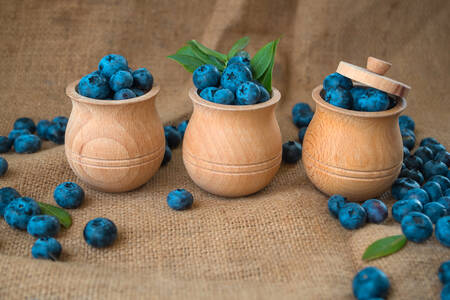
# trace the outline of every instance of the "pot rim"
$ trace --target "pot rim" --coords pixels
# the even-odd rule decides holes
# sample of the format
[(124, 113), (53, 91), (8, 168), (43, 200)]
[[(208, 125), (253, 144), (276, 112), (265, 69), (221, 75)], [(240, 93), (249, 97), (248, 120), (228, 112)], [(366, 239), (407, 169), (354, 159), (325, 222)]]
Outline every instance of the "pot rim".
[(228, 111), (250, 111), (262, 109), (272, 106), (276, 104), (280, 101), (281, 95), (278, 89), (272, 86), (272, 98), (265, 102), (251, 105), (228, 105), (215, 103), (204, 99), (199, 96), (195, 87), (191, 87), (189, 91), (189, 96), (193, 102), (202, 106), (210, 108), (217, 110)]
[(80, 80), (80, 78), (70, 83), (66, 88), (66, 95), (71, 99), (80, 102), (89, 104), (109, 106), (118, 105), (124, 105), (142, 102), (153, 98), (159, 93), (160, 89), (160, 85), (154, 85), (151, 90), (144, 94), (138, 97), (128, 99), (120, 100), (108, 100), (96, 99), (83, 96), (79, 94), (76, 90), (76, 88)]
[[(346, 109), (339, 107), (333, 105), (325, 101), (320, 95), (321, 90), (323, 89), (323, 85), (321, 84), (313, 89), (312, 93), (312, 97), (316, 104), (326, 109), (342, 114), (356, 117), (367, 118), (380, 118), (393, 116), (398, 115), (405, 110), (407, 106), (406, 101), (403, 97), (397, 97), (399, 100), (395, 106), (389, 110), (374, 112), (357, 111)], [(361, 86), (366, 87), (363, 85), (357, 85), (355, 86)]]

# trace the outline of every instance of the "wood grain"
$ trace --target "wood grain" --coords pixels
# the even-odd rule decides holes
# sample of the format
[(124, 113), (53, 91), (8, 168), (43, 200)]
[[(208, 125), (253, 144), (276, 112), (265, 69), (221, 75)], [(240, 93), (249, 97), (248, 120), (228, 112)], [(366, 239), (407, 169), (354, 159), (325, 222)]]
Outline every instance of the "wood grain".
[(211, 193), (222, 196), (231, 197), (243, 196), (255, 193), (268, 185), (277, 172), (281, 163), (282, 143), (280, 130), (275, 115), (275, 108), (281, 96), (278, 90), (273, 89), (273, 97), (268, 101), (260, 104), (244, 106), (232, 105), (223, 105), (210, 102), (199, 97), (195, 88), (191, 88), (189, 94), (194, 106), (194, 110), (185, 133), (183, 144), (183, 160), (188, 173), (194, 182), (203, 189)]
[(343, 109), (332, 105), (324, 101), (320, 95), (322, 84), (313, 90), (312, 96), (316, 104), (316, 111), (305, 135), (303, 146), (303, 155), (302, 159), (307, 175), (316, 187), (327, 195), (340, 194), (354, 201), (363, 201), (380, 195), (388, 190), (400, 172), (403, 155), (403, 146), (398, 123), (399, 114), (406, 108), (406, 101), (398, 96), (396, 106), (389, 110), (378, 112), (362, 112)]
[(65, 141), (65, 150), (68, 161), (72, 169), (79, 178), (95, 189), (108, 192), (123, 192), (132, 190), (146, 183), (156, 172), (159, 168), (164, 155), (165, 147), (165, 140), (163, 127), (155, 106), (155, 100), (159, 92), (159, 86), (154, 86), (151, 91), (139, 97), (126, 100), (96, 100), (81, 96), (76, 92), (77, 80), (67, 86), (66, 93), (72, 101), (72, 110), (66, 132)]

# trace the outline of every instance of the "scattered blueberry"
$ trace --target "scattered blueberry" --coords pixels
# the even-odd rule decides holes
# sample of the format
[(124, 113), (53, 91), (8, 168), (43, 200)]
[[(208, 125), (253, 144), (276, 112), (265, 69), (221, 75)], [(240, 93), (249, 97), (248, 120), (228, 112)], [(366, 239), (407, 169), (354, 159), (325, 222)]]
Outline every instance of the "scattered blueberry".
[(43, 237), (36, 240), (36, 241), (33, 246), (31, 252), (33, 257), (37, 259), (49, 259), (53, 261), (54, 261), (58, 260), (62, 251), (62, 247), (60, 243), (55, 239), (52, 237)]
[(8, 164), (7, 160), (2, 157), (0, 157), (0, 177), (2, 176), (7, 172), (8, 168)]
[(446, 216), (441, 218), (436, 222), (435, 233), (437, 240), (443, 245), (447, 247), (450, 247), (450, 216)]
[(113, 99), (116, 100), (123, 100), (133, 98), (137, 97), (136, 96), (136, 95), (131, 89), (125, 88), (126, 89), (122, 89), (114, 93)]
[(46, 135), (47, 139), (51, 141), (56, 144), (61, 145), (65, 143), (65, 128), (60, 126), (59, 124), (53, 123), (47, 128)]
[(9, 139), (8, 137), (4, 136), (0, 136), (0, 153), (7, 153), (11, 149), (12, 143)]
[(338, 217), (340, 222), (343, 227), (350, 230), (357, 229), (363, 226), (366, 222), (367, 214), (364, 208), (360, 205), (356, 203), (348, 203), (342, 207), (339, 211)]
[(37, 125), (37, 135), (43, 140), (48, 140), (47, 135), (48, 128), (52, 125), (52, 121), (51, 123), (49, 120), (40, 120)]
[(208, 87), (215, 87), (219, 86), (220, 78), (220, 73), (218, 69), (214, 66), (209, 64), (205, 64), (197, 68), (193, 73), (193, 82), (195, 86), (199, 89), (204, 89)]
[(352, 81), (348, 78), (338, 73), (332, 73), (325, 78), (323, 82), (323, 89), (325, 90), (334, 89), (339, 87), (345, 89), (350, 89), (354, 86), (353, 85)]
[(310, 111), (302, 111), (297, 114), (293, 116), (293, 121), (295, 125), (299, 128), (303, 127), (307, 127), (311, 121), (314, 115), (314, 112)]
[(78, 92), (83, 96), (96, 99), (103, 99), (107, 97), (110, 93), (110, 89), (107, 78), (100, 74), (95, 72), (84, 76), (80, 81), (78, 85)]
[(450, 189), (450, 179), (447, 178), (447, 177), (440, 175), (435, 175), (429, 179), (429, 181), (436, 182), (440, 185), (442, 191), (446, 191), (449, 187)]
[(431, 137), (427, 137), (427, 138), (422, 139), (420, 143), (420, 146), (426, 146), (428, 147), (432, 145), (439, 144), (439, 143), (435, 138)]
[(424, 190), (420, 188), (415, 188), (410, 190), (406, 193), (406, 195), (401, 199), (404, 200), (408, 200), (415, 199), (421, 202), (422, 205), (424, 205), (430, 202), (430, 199), (428, 193)]
[(420, 188), (420, 186), (417, 182), (410, 178), (397, 178), (392, 186), (391, 192), (393, 196), (396, 200), (401, 200), (406, 195), (409, 190), (416, 188)]
[(405, 157), (403, 161), (408, 169), (423, 170), (423, 162), (421, 158), (413, 155), (411, 156)]
[(131, 88), (133, 84), (133, 76), (128, 71), (120, 70), (119, 70), (110, 77), (109, 82), (110, 87), (114, 92), (118, 92), (119, 90)]
[(442, 263), (439, 268), (438, 273), (439, 280), (444, 284), (446, 284), (450, 283), (450, 260), (447, 261)]
[(177, 189), (170, 192), (167, 197), (167, 202), (170, 208), (171, 208), (175, 210), (183, 210), (191, 208), (193, 203), (193, 198), (192, 194), (184, 189)]
[(164, 131), (167, 144), (171, 149), (177, 148), (180, 144), (182, 139), (180, 134), (174, 126), (164, 126)]
[(416, 139), (415, 136), (414, 132), (408, 129), (404, 129), (400, 131), (402, 132), (401, 133), (403, 144), (406, 147), (410, 150), (414, 147)]
[(413, 179), (415, 181), (419, 184), (423, 184), (424, 180), (424, 178), (422, 174), (419, 170), (413, 169), (408, 169), (405, 165), (405, 168), (402, 168), (401, 172), (399, 177), (405, 177)]
[(250, 81), (247, 81), (238, 86), (237, 90), (236, 91), (236, 100), (237, 104), (242, 105), (248, 105), (255, 104), (259, 101), (260, 95), (260, 90), (258, 86), (254, 83)]
[(362, 207), (366, 210), (367, 216), (367, 221), (371, 223), (379, 224), (381, 223), (387, 218), (388, 214), (388, 209), (385, 204), (381, 201), (377, 199), (370, 199), (365, 201), (362, 205)]
[(249, 68), (244, 65), (240, 64), (229, 64), (223, 72), (220, 82), (222, 87), (230, 90), (234, 93), (236, 93), (239, 86), (243, 83), (252, 80), (252, 74)]
[(120, 70), (128, 71), (128, 64), (127, 60), (123, 56), (115, 54), (109, 54), (102, 58), (99, 63), (99, 67), (98, 68), (102, 76), (103, 76), (108, 80), (109, 80), (111, 76), (115, 73)]
[(440, 203), (436, 202), (431, 202), (424, 205), (424, 214), (428, 216), (432, 222), (434, 225), (438, 219), (442, 217), (446, 216), (447, 212), (446, 208)]
[(301, 158), (302, 152), (302, 148), (301, 144), (298, 143), (293, 141), (288, 141), (282, 145), (282, 159), (285, 163), (294, 164), (292, 163), (297, 163)]
[(182, 121), (179, 125), (178, 123), (177, 130), (180, 134), (183, 139), (184, 137), (184, 136), (187, 126), (189, 122), (189, 120), (186, 120)]
[(40, 150), (41, 148), (41, 141), (39, 137), (35, 135), (29, 134), (25, 135), (22, 135), (16, 138), (14, 142), (14, 148), (16, 153), (21, 153), (19, 154), (28, 153), (34, 153)]
[(313, 112), (309, 104), (302, 102), (298, 102), (300, 103), (296, 103), (292, 109), (292, 116), (294, 119), (296, 115), (307, 112)]
[(346, 109), (351, 109), (353, 103), (351, 93), (347, 90), (343, 88), (339, 87), (335, 88), (331, 88), (327, 90), (326, 89), (325, 97), (325, 101), (335, 106), (340, 107)]
[(409, 213), (412, 212), (422, 212), (423, 210), (423, 206), (419, 200), (414, 199), (410, 199), (408, 200), (400, 200), (394, 203), (392, 207), (392, 215), (395, 221), (401, 223), (403, 218)]
[(28, 223), (27, 228), (28, 233), (34, 237), (38, 238), (47, 237), (55, 237), (58, 233), (60, 229), (60, 224), (57, 218), (53, 216), (47, 215), (37, 215), (39, 216), (34, 216), (30, 219)]
[(31, 198), (25, 197), (20, 197), (22, 198), (17, 198), (10, 202), (5, 209), (4, 213), (4, 217), (7, 223), (12, 227), (18, 229), (26, 230), (28, 223), (32, 216), (40, 214), (40, 209), (36, 201)]
[(439, 203), (443, 205), (446, 209), (449, 214), (450, 212), (450, 197), (448, 196), (442, 196), (444, 197), (440, 197), (437, 201), (437, 203)]
[(117, 228), (115, 224), (110, 220), (106, 218), (97, 218), (88, 222), (85, 227), (83, 232), (84, 238), (87, 243), (93, 247), (98, 248), (102, 248), (107, 247), (113, 244), (117, 237)]
[(336, 218), (338, 218), (340, 209), (346, 204), (347, 204), (347, 199), (341, 195), (335, 194), (336, 195), (332, 195), (328, 200), (328, 207), (330, 214)]
[(234, 104), (235, 100), (235, 96), (233, 92), (231, 90), (227, 89), (217, 89), (214, 94), (212, 101), (219, 104), (231, 105)]
[(166, 145), (165, 147), (165, 151), (163, 159), (161, 165), (166, 165), (169, 161), (170, 163), (170, 161), (172, 157), (172, 153), (170, 148)]
[(0, 189), (0, 216), (3, 217), (5, 209), (9, 203), (16, 199), (21, 197), (21, 195), (13, 188), (9, 187), (5, 187)]
[(446, 151), (445, 145), (444, 147), (442, 144), (433, 144), (428, 146), (431, 150), (432, 150), (434, 154), (438, 154), (437, 153), (442, 151)]
[(408, 129), (414, 131), (415, 129), (415, 124), (414, 120), (410, 117), (406, 115), (403, 115), (399, 117), (399, 126), (401, 130), (406, 129)]
[(373, 88), (368, 88), (365, 93), (362, 94), (359, 98), (355, 99), (353, 103), (354, 109), (361, 111), (374, 112), (387, 110), (390, 103), (388, 95), (384, 92)]
[(444, 150), (440, 150), (442, 151), (437, 152), (434, 158), (435, 161), (439, 161), (444, 163), (448, 166), (446, 167), (450, 167), (450, 153)]
[(19, 130), (14, 130), (10, 131), (10, 132), (8, 136), (9, 141), (10, 139), (11, 144), (13, 144), (16, 138), (22, 135), (32, 134), (31, 133), (29, 130), (25, 129), (17, 129)]
[(449, 283), (445, 285), (444, 286), (441, 291), (440, 298), (441, 296), (441, 300), (450, 300), (450, 283)]
[(298, 133), (298, 137), (300, 142), (302, 143), (305, 135), (306, 133), (307, 127), (301, 127)]
[(34, 133), (36, 129), (36, 127), (34, 122), (32, 119), (24, 117), (25, 118), (20, 118), (15, 121), (13, 127), (13, 129), (17, 130), (22, 129), (26, 129), (31, 132), (29, 133)]
[(65, 182), (58, 185), (54, 191), (53, 196), (56, 203), (60, 206), (64, 208), (69, 209), (77, 208), (81, 205), (84, 198), (84, 191), (80, 186), (75, 183), (71, 182)]
[(388, 278), (383, 271), (375, 267), (366, 267), (357, 273), (353, 280), (352, 287), (354, 296), (359, 300), (368, 300), (374, 298), (386, 298), (390, 287), (390, 283)]
[(403, 147), (403, 158), (409, 157), (410, 156), (410, 152), (408, 148), (404, 146)]
[(428, 162), (428, 161), (433, 159), (434, 157), (433, 153), (431, 149), (425, 146), (421, 146), (415, 151), (414, 156), (419, 157), (422, 161), (424, 163)]
[(423, 168), (424, 170), (424, 177), (427, 179), (433, 177), (431, 176), (440, 175), (446, 176), (448, 169), (447, 165), (444, 163), (440, 161), (431, 160), (426, 163), (425, 163)]
[(426, 183), (421, 187), (428, 193), (428, 195), (431, 201), (437, 201), (441, 196), (442, 198), (442, 190), (440, 186), (437, 182), (430, 181)]
[(402, 231), (406, 238), (411, 241), (418, 243), (424, 242), (426, 240), (433, 234), (433, 225), (429, 217), (424, 214), (420, 212), (411, 212), (402, 218), (401, 225)]
[(52, 121), (53, 124), (55, 124), (61, 128), (65, 131), (68, 123), (68, 118), (64, 116), (56, 116)]
[(152, 74), (145, 68), (140, 68), (131, 73), (134, 81), (133, 85), (134, 87), (143, 91), (146, 92), (152, 89), (154, 80)]
[(214, 100), (214, 96), (216, 92), (219, 89), (216, 87), (208, 87), (204, 89), (200, 92), (200, 97), (201, 97), (206, 100), (213, 102)]

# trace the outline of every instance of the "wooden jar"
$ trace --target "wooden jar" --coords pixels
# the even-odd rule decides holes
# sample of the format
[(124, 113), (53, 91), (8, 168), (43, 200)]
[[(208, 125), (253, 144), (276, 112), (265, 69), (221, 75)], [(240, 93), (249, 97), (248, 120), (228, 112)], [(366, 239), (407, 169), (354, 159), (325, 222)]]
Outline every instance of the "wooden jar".
[(190, 88), (189, 95), (193, 103), (194, 109), (186, 130), (183, 143), (183, 160), (189, 175), (196, 184), (203, 189), (213, 194), (229, 197), (245, 196), (256, 192), (268, 185), (280, 167), (282, 155), (282, 142), (280, 130), (275, 115), (275, 108), (281, 97), (279, 90), (273, 89), (273, 96), (269, 101), (259, 104), (246, 106), (217, 104), (203, 99), (198, 95), (196, 88)]
[(78, 177), (93, 188), (104, 192), (123, 192), (132, 190), (144, 184), (154, 175), (161, 165), (165, 150), (165, 138), (162, 124), (155, 106), (155, 100), (160, 90), (159, 86), (155, 86), (147, 93), (139, 97), (119, 101), (91, 99), (80, 95), (76, 89), (79, 81), (75, 81), (66, 87), (66, 94), (70, 97), (73, 106), (66, 132), (65, 141), (65, 150), (68, 161), (72, 169)]

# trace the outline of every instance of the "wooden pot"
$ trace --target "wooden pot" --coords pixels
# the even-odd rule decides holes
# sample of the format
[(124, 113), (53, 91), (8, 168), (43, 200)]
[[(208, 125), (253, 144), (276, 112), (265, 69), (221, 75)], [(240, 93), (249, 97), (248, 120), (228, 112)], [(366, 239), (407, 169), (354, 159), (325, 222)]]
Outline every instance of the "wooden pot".
[(185, 133), (183, 144), (183, 161), (190, 177), (199, 187), (213, 194), (229, 197), (245, 196), (256, 192), (268, 185), (279, 169), (282, 156), (282, 142), (280, 130), (275, 115), (275, 108), (281, 97), (279, 90), (273, 89), (273, 97), (267, 102), (246, 106), (217, 104), (203, 99), (198, 95), (196, 88), (191, 88), (189, 94), (194, 106), (193, 113)]
[(313, 99), (316, 103), (316, 111), (306, 133), (303, 144), (302, 159), (304, 167), (309, 178), (318, 189), (328, 195), (339, 194), (344, 196), (353, 201), (363, 201), (380, 195), (390, 188), (400, 172), (403, 156), (403, 146), (398, 121), (399, 114), (406, 108), (406, 102), (404, 98), (396, 97), (397, 104), (389, 110), (377, 112), (365, 112), (349, 110), (334, 106), (324, 101), (320, 94), (323, 85), (319, 85), (312, 92)]
[(81, 96), (76, 89), (79, 81), (75, 81), (66, 87), (66, 94), (70, 97), (73, 106), (65, 136), (65, 150), (68, 161), (72, 169), (79, 178), (95, 189), (108, 192), (123, 192), (132, 190), (144, 184), (154, 175), (161, 165), (165, 150), (165, 138), (162, 124), (155, 106), (155, 99), (160, 90), (159, 86), (155, 86), (147, 93), (139, 97), (125, 100), (98, 100)]

